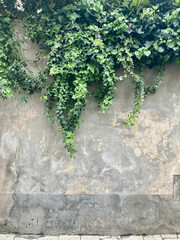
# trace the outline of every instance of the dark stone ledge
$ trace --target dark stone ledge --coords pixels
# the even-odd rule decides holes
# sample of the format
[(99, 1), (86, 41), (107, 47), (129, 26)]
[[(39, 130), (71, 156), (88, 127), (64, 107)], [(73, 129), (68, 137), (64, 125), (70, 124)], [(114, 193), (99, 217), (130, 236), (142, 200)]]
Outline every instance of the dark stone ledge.
[[(107, 194), (90, 195), (86, 194), (70, 195), (29, 194), (13, 194), (12, 198), (14, 202), (8, 217), (4, 218), (0, 215), (0, 232), (16, 233), (21, 234), (42, 234), (46, 235), (75, 234), (108, 235), (148, 234), (179, 233), (180, 231), (180, 201), (166, 200), (162, 196), (154, 195), (129, 195)], [(1, 199), (3, 199), (3, 194), (1, 194)]]

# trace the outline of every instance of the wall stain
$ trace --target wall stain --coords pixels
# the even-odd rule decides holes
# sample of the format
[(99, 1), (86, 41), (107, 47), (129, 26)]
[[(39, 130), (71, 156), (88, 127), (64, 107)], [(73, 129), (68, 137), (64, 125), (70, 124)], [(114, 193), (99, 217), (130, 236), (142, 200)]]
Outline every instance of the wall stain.
[[(149, 183), (149, 193), (152, 194), (169, 195), (173, 194), (173, 171), (177, 168), (178, 162), (180, 158), (180, 139), (171, 135), (174, 129), (180, 122), (179, 116), (180, 112), (180, 102), (178, 106), (174, 104), (174, 114), (169, 118), (162, 118), (158, 115), (154, 116), (147, 110), (142, 110), (138, 120), (134, 127), (130, 127), (126, 129), (127, 135), (123, 140), (123, 143), (134, 151), (134, 153), (137, 158), (142, 157), (148, 159), (151, 163), (158, 160), (158, 171), (155, 179), (152, 179)], [(128, 113), (118, 113), (112, 122), (112, 126), (119, 127), (121, 122), (125, 121)]]

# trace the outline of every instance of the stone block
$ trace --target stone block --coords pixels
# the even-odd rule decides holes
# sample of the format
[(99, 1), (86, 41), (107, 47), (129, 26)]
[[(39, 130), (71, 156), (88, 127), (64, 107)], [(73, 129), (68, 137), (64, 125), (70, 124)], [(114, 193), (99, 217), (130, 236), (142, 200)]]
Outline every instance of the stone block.
[(99, 240), (99, 236), (81, 236), (81, 240)]
[(13, 239), (16, 240), (37, 240), (38, 238), (38, 236), (26, 235), (22, 235), (24, 236), (17, 236)]
[(67, 235), (69, 236), (65, 235), (61, 235), (63, 236), (59, 236), (59, 240), (80, 240), (80, 236), (76, 236), (78, 235), (74, 236), (71, 236)]
[(143, 239), (146, 240), (162, 240), (162, 237), (159, 235), (150, 235), (148, 236), (144, 236)]
[(99, 240), (117, 240), (122, 238), (119, 236), (112, 236), (114, 237), (110, 236), (101, 236), (100, 235)]
[(0, 240), (14, 240), (15, 235), (4, 234), (0, 234)]
[(129, 237), (124, 237), (121, 239), (128, 240), (143, 240), (143, 237), (141, 236), (127, 236)]
[(60, 238), (57, 236), (46, 236), (44, 237), (40, 237), (36, 240), (58, 240)]
[(177, 239), (178, 236), (175, 234), (167, 234), (166, 235), (162, 235), (160, 236), (164, 239)]

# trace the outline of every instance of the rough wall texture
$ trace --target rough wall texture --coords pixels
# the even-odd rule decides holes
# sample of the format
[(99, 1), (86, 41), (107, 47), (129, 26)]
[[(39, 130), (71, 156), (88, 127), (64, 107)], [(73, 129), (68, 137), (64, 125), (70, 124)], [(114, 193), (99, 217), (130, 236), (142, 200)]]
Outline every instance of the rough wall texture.
[[(129, 111), (132, 107), (133, 98), (132, 94), (133, 88), (131, 81), (119, 84), (114, 103), (110, 110), (104, 115), (99, 114), (96, 100), (91, 98), (81, 118), (86, 121), (77, 132), (77, 136), (75, 141), (78, 151), (75, 159), (71, 159), (64, 148), (61, 134), (57, 131), (57, 127), (49, 123), (43, 115), (43, 102), (39, 100), (38, 95), (30, 97), (28, 103), (19, 102), (15, 99), (4, 101), (0, 100), (0, 212), (0, 232), (17, 232), (23, 234), (29, 233), (40, 234), (126, 234), (138, 234), (173, 233), (180, 232), (180, 95), (180, 69), (175, 66), (166, 66), (165, 80), (156, 94), (147, 98), (136, 126), (127, 128), (123, 126), (123, 122), (127, 117)], [(30, 45), (24, 53), (27, 57), (34, 57), (38, 47)], [(147, 70), (145, 74), (148, 83), (157, 75), (154, 70)], [(37, 73), (37, 67), (31, 64), (31, 69)]]

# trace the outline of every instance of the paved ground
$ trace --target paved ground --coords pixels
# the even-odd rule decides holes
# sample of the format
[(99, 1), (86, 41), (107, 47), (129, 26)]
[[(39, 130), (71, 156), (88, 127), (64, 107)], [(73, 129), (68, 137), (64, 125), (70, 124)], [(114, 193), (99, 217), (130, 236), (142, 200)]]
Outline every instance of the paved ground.
[(45, 237), (41, 236), (25, 235), (27, 236), (11, 235), (4, 235), (0, 234), (0, 240), (41, 240), (116, 240), (120, 239), (125, 240), (176, 240), (180, 239), (180, 234), (164, 235), (155, 235), (149, 236), (151, 235), (145, 236), (118, 236), (114, 237), (108, 236), (63, 236), (47, 236)]

